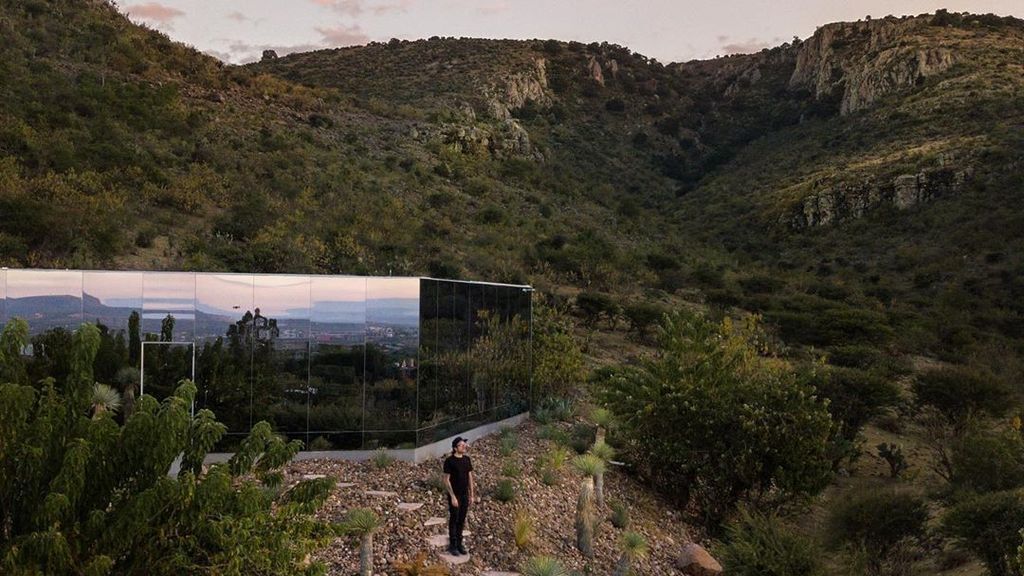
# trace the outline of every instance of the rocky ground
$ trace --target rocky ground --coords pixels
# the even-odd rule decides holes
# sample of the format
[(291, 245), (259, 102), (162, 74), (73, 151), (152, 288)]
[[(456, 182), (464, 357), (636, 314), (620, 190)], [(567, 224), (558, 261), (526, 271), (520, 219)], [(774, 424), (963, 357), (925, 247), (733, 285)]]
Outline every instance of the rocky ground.
[[(367, 507), (376, 511), (384, 525), (374, 537), (375, 574), (398, 574), (393, 565), (425, 553), (429, 562), (447, 565), (453, 575), (478, 575), (493, 571), (513, 571), (532, 555), (549, 555), (557, 557), (568, 567), (585, 574), (610, 575), (620, 554), (618, 541), (623, 530), (614, 527), (609, 519), (612, 501), (624, 503), (631, 514), (628, 529), (642, 533), (649, 545), (649, 555), (634, 565), (635, 575), (675, 574), (674, 561), (690, 533), (679, 512), (613, 465), (606, 477), (606, 502), (595, 543), (595, 557), (588, 561), (575, 548), (574, 516), (580, 478), (568, 462), (558, 473), (558, 482), (549, 487), (542, 483), (534, 465), (555, 443), (536, 437), (537, 425), (530, 421), (516, 428), (517, 447), (509, 457), (501, 457), (498, 435), (475, 441), (470, 450), (478, 483), (480, 500), (470, 511), (467, 527), (466, 545), (470, 552), (469, 561), (459, 565), (448, 564), (439, 554), (444, 549), (429, 542), (430, 536), (446, 534), (447, 510), (443, 494), (437, 487), (441, 468), (440, 460), (414, 465), (397, 461), (383, 468), (371, 461), (359, 463), (325, 460), (294, 462), (287, 471), (293, 480), (316, 473), (337, 477), (339, 485), (320, 513), (327, 519), (340, 519), (350, 508)], [(340, 538), (318, 554), (331, 575), (354, 575), (358, 568), (358, 552), (353, 542)], [(517, 487), (513, 501), (501, 502), (493, 495), (506, 465), (512, 463), (522, 471), (514, 480)], [(522, 512), (533, 519), (534, 533), (531, 544), (524, 550), (516, 547), (513, 535), (515, 519)], [(404, 510), (399, 503), (423, 503), (416, 510)], [(430, 518), (442, 518), (446, 521), (427, 527)]]

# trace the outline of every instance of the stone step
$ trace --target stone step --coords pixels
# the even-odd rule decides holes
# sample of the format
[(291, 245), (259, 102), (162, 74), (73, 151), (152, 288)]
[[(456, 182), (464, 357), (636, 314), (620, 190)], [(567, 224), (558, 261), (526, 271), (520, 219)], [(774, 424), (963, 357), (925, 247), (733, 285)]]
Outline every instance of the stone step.
[(439, 552), (439, 557), (446, 562), (453, 564), (463, 564), (469, 561), (470, 557), (470, 554), (454, 556), (443, 552)]
[(481, 576), (522, 576), (517, 572), (495, 571), (485, 571), (481, 573)]
[(440, 517), (432, 517), (424, 522), (424, 526), (428, 527), (440, 525), (447, 525), (447, 519)]
[(369, 490), (364, 493), (369, 496), (388, 497), (397, 497), (399, 493), (391, 491), (385, 491)]
[(413, 502), (409, 503), (403, 502), (398, 504), (397, 503), (397, 508), (404, 511), (413, 511), (417, 510), (425, 504), (421, 502)]
[(432, 546), (437, 547), (447, 547), (449, 543), (449, 538), (447, 534), (440, 535), (434, 535), (427, 538), (428, 543)]
[(352, 482), (341, 482), (336, 484), (336, 488), (348, 488), (356, 485)]

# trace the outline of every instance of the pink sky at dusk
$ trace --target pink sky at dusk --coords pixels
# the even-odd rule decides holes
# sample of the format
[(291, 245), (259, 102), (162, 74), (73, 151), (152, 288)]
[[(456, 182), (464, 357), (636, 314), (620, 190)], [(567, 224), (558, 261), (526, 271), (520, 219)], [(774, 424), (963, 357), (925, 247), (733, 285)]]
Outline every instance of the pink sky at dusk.
[(1018, 0), (958, 0), (945, 2), (926, 0), (803, 1), (787, 0), (682, 1), (676, 0), (621, 1), (599, 0), (556, 1), (546, 0), (226, 0), (153, 0), (121, 2), (120, 9), (134, 20), (163, 31), (172, 37), (228, 62), (241, 63), (258, 59), (264, 49), (275, 49), (279, 54), (361, 44), (395, 38), (412, 40), (436, 36), (603, 41), (619, 44), (666, 63), (743, 52), (752, 52), (812, 34), (817, 26), (834, 21), (854, 21), (868, 16), (913, 15), (942, 9), (1024, 17), (1024, 5)]

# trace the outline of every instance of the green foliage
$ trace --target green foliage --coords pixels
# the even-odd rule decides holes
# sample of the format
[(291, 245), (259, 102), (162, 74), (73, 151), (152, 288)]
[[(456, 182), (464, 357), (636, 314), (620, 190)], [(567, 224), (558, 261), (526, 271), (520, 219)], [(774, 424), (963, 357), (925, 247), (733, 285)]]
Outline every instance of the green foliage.
[(962, 366), (928, 370), (920, 374), (914, 382), (913, 389), (918, 402), (923, 405), (930, 405), (937, 409), (958, 427), (962, 427), (970, 416), (977, 415), (1001, 416), (1011, 405), (1010, 389), (1004, 381), (984, 369)]
[(640, 337), (645, 337), (652, 327), (656, 326), (666, 311), (665, 307), (653, 302), (639, 302), (628, 305), (623, 309), (623, 314), (628, 321), (630, 326), (630, 330)]
[[(0, 545), (0, 565), (4, 574), (102, 574), (174, 574), (215, 570), (225, 574), (287, 574), (319, 572), (318, 564), (304, 564), (307, 554), (331, 537), (330, 527), (311, 517), (333, 488), (332, 479), (304, 482), (283, 494), (268, 488), (278, 484), (282, 468), (299, 449), (299, 442), (285, 442), (264, 423), (257, 424), (229, 463), (212, 465), (205, 473), (199, 473), (205, 456), (226, 430), (207, 409), (190, 415), (196, 386), (186, 380), (162, 403), (143, 395), (122, 426), (104, 413), (88, 419), (94, 388), (92, 365), (101, 340), (97, 327), (85, 324), (73, 336), (69, 374), (61, 381), (47, 380), (38, 388), (11, 383), (0, 385), (0, 524), (5, 530)], [(181, 470), (176, 478), (168, 476), (171, 464), (181, 454)], [(20, 330), (20, 323), (9, 323), (4, 332)], [(17, 337), (7, 333), (2, 341)]]
[(593, 477), (604, 472), (606, 464), (603, 460), (596, 456), (591, 454), (586, 454), (575, 457), (573, 461), (573, 466), (581, 475)]
[(725, 541), (716, 550), (716, 555), (728, 573), (740, 576), (819, 576), (826, 574), (821, 559), (823, 554), (812, 541), (798, 534), (788, 527), (776, 516), (741, 510), (739, 516), (727, 525)]
[(902, 452), (902, 447), (896, 444), (890, 443), (879, 443), (876, 448), (879, 456), (889, 465), (891, 478), (898, 478), (909, 466)]
[(583, 422), (574, 424), (569, 433), (569, 446), (574, 449), (577, 453), (582, 454), (587, 452), (593, 445), (596, 439), (596, 431), (594, 427)]
[(615, 319), (621, 312), (621, 307), (616, 303), (614, 298), (607, 294), (592, 292), (580, 292), (576, 298), (576, 308), (578, 312), (588, 326), (595, 326), (599, 320), (605, 320), (614, 326)]
[(906, 539), (918, 538), (923, 535), (928, 514), (924, 500), (917, 496), (904, 492), (874, 489), (862, 491), (844, 499), (836, 505), (829, 518), (828, 531), (831, 542), (835, 545), (844, 545), (856, 550), (863, 550), (867, 555), (867, 563), (873, 574), (877, 573), (889, 555)]
[(514, 434), (509, 435), (503, 435), (499, 441), (499, 451), (502, 457), (506, 457), (511, 456), (518, 446), (518, 441)]
[(607, 462), (613, 459), (616, 453), (614, 448), (602, 441), (598, 441), (592, 446), (590, 453), (597, 457), (601, 460)]
[(955, 538), (965, 548), (982, 559), (992, 576), (1020, 576), (1022, 565), (1018, 561), (1017, 552), (1021, 544), (1020, 526), (1024, 525), (1024, 497), (1020, 490), (1011, 490), (970, 497), (952, 507), (942, 518), (943, 531)]
[(501, 502), (510, 502), (515, 499), (517, 490), (515, 482), (510, 478), (501, 478), (497, 483), (495, 487), (494, 494), (495, 499)]
[(94, 385), (91, 407), (94, 416), (104, 413), (117, 413), (120, 409), (122, 404), (120, 393), (108, 385), (98, 383)]
[(619, 543), (622, 551), (614, 572), (615, 576), (628, 576), (633, 573), (632, 568), (632, 564), (638, 559), (646, 557), (649, 551), (648, 545), (646, 540), (641, 534), (631, 531), (627, 531), (622, 534)]
[(529, 547), (534, 536), (534, 520), (524, 511), (520, 511), (515, 518), (513, 529), (514, 542), (517, 548), (521, 550)]
[(529, 559), (518, 569), (523, 576), (569, 576), (570, 572), (555, 558), (547, 556), (537, 556)]
[(502, 466), (501, 475), (510, 478), (517, 478), (521, 475), (522, 471), (519, 465), (516, 461), (512, 460), (507, 460)]
[[(539, 405), (541, 400), (548, 398), (568, 398), (576, 392), (584, 377), (583, 354), (579, 343), (573, 333), (572, 324), (567, 315), (553, 307), (535, 303), (533, 310), (533, 350), (532, 361), (533, 367), (534, 405)], [(558, 420), (564, 420), (560, 413), (553, 416)]]
[(616, 501), (611, 503), (611, 522), (613, 526), (620, 529), (624, 529), (628, 527), (630, 523), (630, 517), (628, 508), (621, 502)]
[(366, 508), (357, 508), (348, 511), (340, 523), (340, 528), (342, 532), (358, 537), (360, 537), (377, 532), (381, 528), (382, 524), (379, 518), (373, 510)]
[(379, 448), (374, 453), (371, 459), (374, 465), (379, 469), (384, 469), (389, 467), (395, 462), (395, 458), (389, 452), (386, 448)]
[(613, 411), (623, 431), (627, 455), (662, 489), (685, 501), (694, 496), (710, 526), (718, 525), (741, 500), (756, 498), (788, 499), (818, 492), (828, 483), (830, 466), (827, 451), (831, 422), (825, 406), (786, 363), (760, 355), (754, 324), (741, 329), (728, 321), (718, 324), (702, 316), (677, 313), (667, 317), (662, 329), (660, 355), (637, 366), (620, 367), (601, 383), (597, 393), (603, 404)]
[(1024, 486), (1024, 439), (1021, 432), (1013, 429), (992, 431), (980, 429), (972, 429), (953, 441), (950, 458), (951, 468), (950, 483), (955, 489), (981, 493), (1008, 490)]

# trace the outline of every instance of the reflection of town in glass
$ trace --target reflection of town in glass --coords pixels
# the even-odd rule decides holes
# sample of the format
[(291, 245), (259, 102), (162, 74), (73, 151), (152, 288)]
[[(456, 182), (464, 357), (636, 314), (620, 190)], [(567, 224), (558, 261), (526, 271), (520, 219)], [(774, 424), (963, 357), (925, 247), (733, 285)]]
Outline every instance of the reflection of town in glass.
[(257, 421), (268, 420), (280, 433), (305, 441), (307, 449), (342, 449), (418, 445), (526, 410), (529, 389), (529, 287), (411, 278), (88, 271), (0, 270), (0, 325), (17, 316), (30, 323), (31, 346), (25, 349), (34, 377), (67, 369), (66, 351), (73, 332), (84, 321), (98, 324), (102, 336), (95, 369), (96, 380), (118, 386), (125, 393), (138, 390), (140, 374), (144, 375), (145, 393), (161, 399), (170, 394), (181, 379), (194, 376), (198, 389), (196, 409), (209, 408), (229, 427), (227, 450)]

